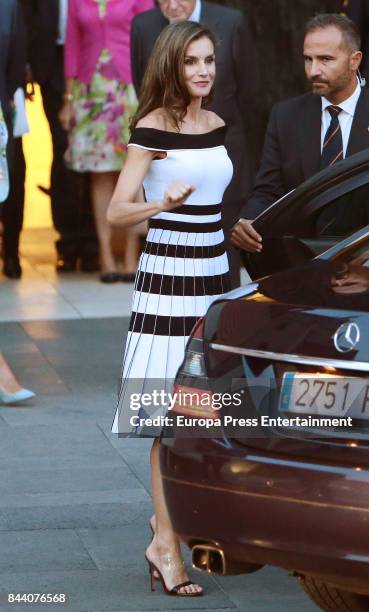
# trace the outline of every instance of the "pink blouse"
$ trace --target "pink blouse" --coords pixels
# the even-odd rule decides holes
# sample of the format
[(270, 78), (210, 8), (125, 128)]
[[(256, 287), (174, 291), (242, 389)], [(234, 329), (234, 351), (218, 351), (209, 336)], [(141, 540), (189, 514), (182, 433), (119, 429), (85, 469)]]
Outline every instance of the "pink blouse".
[(115, 68), (119, 75), (121, 81), (130, 84), (132, 81), (130, 63), (130, 37), (131, 23), (134, 16), (139, 13), (154, 7), (154, 0), (108, 0), (104, 17), (100, 18), (98, 2), (94, 0), (69, 0), (68, 7), (68, 16), (65, 46), (65, 78), (77, 78), (88, 85), (96, 68), (101, 51), (105, 48), (109, 50)]

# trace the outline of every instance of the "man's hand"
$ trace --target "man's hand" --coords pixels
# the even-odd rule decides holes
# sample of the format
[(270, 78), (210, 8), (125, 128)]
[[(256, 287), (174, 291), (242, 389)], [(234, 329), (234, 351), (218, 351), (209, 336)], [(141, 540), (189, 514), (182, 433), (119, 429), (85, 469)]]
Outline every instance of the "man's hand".
[(240, 219), (235, 225), (232, 230), (231, 235), (231, 239), (234, 245), (244, 250), (251, 252), (261, 252), (262, 248), (262, 238), (255, 230), (252, 225), (252, 220)]

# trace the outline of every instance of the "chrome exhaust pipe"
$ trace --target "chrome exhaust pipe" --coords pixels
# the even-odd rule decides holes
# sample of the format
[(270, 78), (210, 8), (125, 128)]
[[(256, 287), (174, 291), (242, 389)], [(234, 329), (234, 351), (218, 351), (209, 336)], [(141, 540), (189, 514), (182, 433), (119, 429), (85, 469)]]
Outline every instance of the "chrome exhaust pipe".
[(222, 575), (226, 575), (226, 559), (223, 550), (213, 545), (203, 544), (193, 546), (192, 551), (192, 566), (210, 574)]

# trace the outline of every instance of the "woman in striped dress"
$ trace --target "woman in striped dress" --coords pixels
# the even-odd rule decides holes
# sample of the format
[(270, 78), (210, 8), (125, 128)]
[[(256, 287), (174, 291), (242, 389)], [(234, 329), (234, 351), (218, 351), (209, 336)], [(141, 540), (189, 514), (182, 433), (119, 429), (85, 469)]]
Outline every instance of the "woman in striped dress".
[[(215, 75), (213, 34), (198, 23), (185, 22), (168, 26), (160, 36), (153, 51), (143, 83), (139, 108), (134, 120), (127, 160), (118, 182), (108, 213), (109, 222), (129, 226), (149, 218), (149, 231), (136, 276), (132, 313), (124, 358), (118, 406), (112, 430), (122, 436), (156, 434), (151, 431), (131, 424), (133, 395), (160, 388), (169, 391), (177, 370), (183, 359), (186, 342), (194, 324), (204, 314), (212, 301), (230, 289), (228, 264), (221, 222), (221, 201), (232, 176), (232, 165), (224, 147), (225, 125), (217, 115), (203, 109), (203, 105), (210, 97)], [(182, 560), (179, 542), (173, 531), (165, 504), (159, 466), (157, 438), (151, 452), (153, 498), (155, 514), (155, 535), (146, 552), (151, 572), (160, 578), (166, 592), (182, 596), (197, 596), (202, 594), (202, 588), (188, 580)], [(150, 410), (137, 405), (139, 417), (165, 415), (167, 407), (165, 403)]]

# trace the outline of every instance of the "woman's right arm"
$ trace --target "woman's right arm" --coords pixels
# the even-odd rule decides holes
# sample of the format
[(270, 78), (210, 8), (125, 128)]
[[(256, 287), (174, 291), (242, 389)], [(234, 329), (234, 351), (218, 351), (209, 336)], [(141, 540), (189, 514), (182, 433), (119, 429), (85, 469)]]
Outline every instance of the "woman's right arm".
[(107, 218), (110, 224), (128, 227), (138, 224), (146, 220), (160, 212), (167, 211), (182, 205), (190, 194), (194, 191), (194, 187), (186, 183), (180, 182), (174, 182), (169, 185), (164, 194), (163, 200), (147, 202), (137, 202), (142, 186), (144, 178), (148, 171), (153, 158), (154, 152), (146, 149), (142, 149), (131, 145), (128, 149), (127, 157), (122, 171), (119, 177), (118, 182), (107, 212)]

